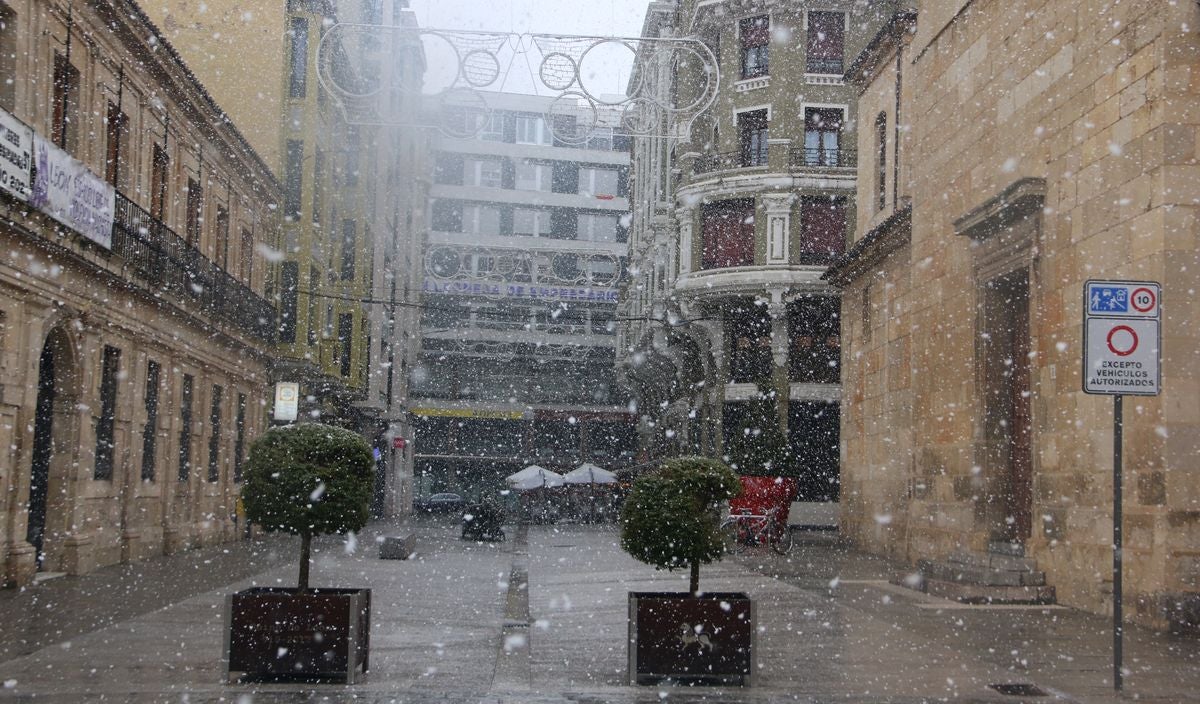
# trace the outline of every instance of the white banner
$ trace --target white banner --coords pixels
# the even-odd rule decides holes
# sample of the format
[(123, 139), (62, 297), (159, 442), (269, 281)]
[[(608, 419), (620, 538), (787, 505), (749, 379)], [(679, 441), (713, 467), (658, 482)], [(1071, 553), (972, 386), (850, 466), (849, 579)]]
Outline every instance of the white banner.
[(31, 129), (5, 111), (0, 110), (0, 190), (26, 202), (30, 196), (33, 142), (33, 134)]
[(435, 279), (428, 277), (424, 279), (423, 288), (424, 293), (484, 296), (497, 298), (592, 302), (603, 302), (614, 303), (618, 302), (618, 291), (615, 289), (565, 285), (544, 285)]
[(91, 172), (85, 165), (39, 135), (34, 136), (37, 171), (30, 199), (31, 205), (47, 213), (56, 220), (106, 248), (110, 249), (115, 207), (115, 191), (111, 185)]

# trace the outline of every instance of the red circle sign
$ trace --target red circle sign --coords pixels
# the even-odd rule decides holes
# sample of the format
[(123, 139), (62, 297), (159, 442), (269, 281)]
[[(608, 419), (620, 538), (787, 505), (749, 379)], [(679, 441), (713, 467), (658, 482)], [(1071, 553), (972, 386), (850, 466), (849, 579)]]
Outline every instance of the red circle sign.
[[(1136, 351), (1139, 341), (1137, 334), (1132, 328), (1126, 325), (1117, 325), (1112, 328), (1108, 334), (1106, 339), (1107, 345), (1111, 352), (1121, 357), (1127, 356)], [(1125, 338), (1124, 336), (1118, 337), (1118, 333), (1127, 333), (1129, 337)]]
[(1137, 312), (1146, 313), (1152, 310), (1156, 304), (1156, 296), (1152, 289), (1145, 287), (1141, 287), (1132, 291), (1130, 298), (1133, 307)]

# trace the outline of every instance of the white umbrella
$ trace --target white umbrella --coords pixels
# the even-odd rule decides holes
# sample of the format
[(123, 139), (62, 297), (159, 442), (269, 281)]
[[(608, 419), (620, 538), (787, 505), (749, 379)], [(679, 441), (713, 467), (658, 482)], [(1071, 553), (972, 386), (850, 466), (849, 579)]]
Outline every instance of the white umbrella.
[(576, 484), (613, 484), (617, 483), (617, 478), (615, 474), (609, 471), (590, 463), (585, 463), (563, 476), (563, 480), (567, 483)]
[(543, 488), (552, 488), (560, 486), (565, 482), (563, 476), (552, 471), (543, 468), (537, 465), (530, 465), (522, 470), (507, 477), (506, 481), (510, 488), (517, 490), (527, 490)]

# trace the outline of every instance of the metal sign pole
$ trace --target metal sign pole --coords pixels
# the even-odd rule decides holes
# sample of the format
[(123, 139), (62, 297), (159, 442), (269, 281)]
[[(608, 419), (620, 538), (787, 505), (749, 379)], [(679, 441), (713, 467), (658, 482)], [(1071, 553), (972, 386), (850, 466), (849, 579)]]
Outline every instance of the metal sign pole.
[(1122, 659), (1123, 651), (1122, 554), (1122, 449), (1123, 419), (1122, 394), (1113, 395), (1114, 407), (1113, 510), (1113, 677), (1114, 689), (1120, 693), (1123, 687)]

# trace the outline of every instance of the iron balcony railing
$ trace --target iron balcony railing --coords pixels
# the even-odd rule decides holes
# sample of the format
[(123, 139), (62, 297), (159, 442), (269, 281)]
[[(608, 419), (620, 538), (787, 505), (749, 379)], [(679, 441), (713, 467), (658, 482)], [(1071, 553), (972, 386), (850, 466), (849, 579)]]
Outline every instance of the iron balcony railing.
[(857, 164), (857, 157), (856, 150), (832, 147), (803, 147), (791, 149), (790, 162), (792, 168), (810, 168), (814, 167), (837, 168), (855, 168)]
[(693, 173), (700, 174), (721, 170), (767, 166), (767, 154), (765, 150), (742, 150), (729, 152), (706, 154), (696, 159), (693, 166)]
[(832, 75), (840, 75), (844, 74), (844, 69), (843, 60), (839, 58), (835, 59), (823, 59), (809, 58), (806, 63), (805, 72), (809, 74)]
[(159, 220), (121, 194), (117, 192), (112, 244), (112, 251), (123, 258), (137, 275), (147, 283), (156, 295), (165, 294), (198, 306), (206, 314), (220, 319), (267, 343), (276, 342), (276, 310), (270, 303), (216, 265)]

